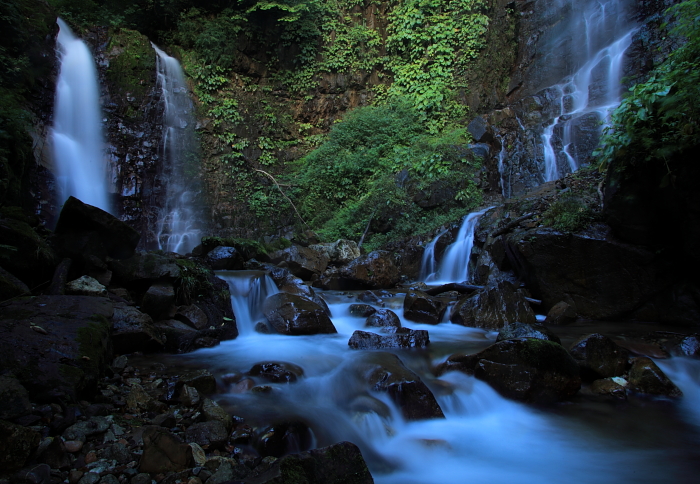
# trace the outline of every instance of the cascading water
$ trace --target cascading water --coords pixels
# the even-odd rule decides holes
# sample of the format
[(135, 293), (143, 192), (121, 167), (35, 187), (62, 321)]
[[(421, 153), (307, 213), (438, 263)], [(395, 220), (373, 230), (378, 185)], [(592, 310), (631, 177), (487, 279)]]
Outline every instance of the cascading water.
[(255, 324), (265, 319), (262, 310), (262, 305), (266, 298), (279, 292), (274, 282), (265, 272), (259, 271), (217, 271), (217, 276), (224, 280), (228, 284), (231, 295), (231, 300), (237, 327), (241, 336), (255, 334)]
[(435, 246), (442, 235), (446, 233), (448, 230), (443, 230), (425, 247), (421, 263), (421, 268), (419, 277), (419, 281), (430, 282), (436, 271)]
[(157, 226), (157, 237), (159, 249), (182, 254), (186, 254), (200, 243), (202, 229), (196, 209), (198, 190), (196, 182), (198, 166), (196, 145), (194, 136), (195, 122), (192, 102), (188, 94), (182, 69), (178, 61), (153, 45), (154, 50), (157, 54), (157, 81), (162, 93), (162, 101), (164, 105), (163, 136), (161, 151), (162, 169), (161, 176), (166, 188), (165, 202), (160, 214)]
[(424, 281), (439, 284), (443, 284), (453, 282), (464, 282), (469, 280), (469, 262), (471, 251), (473, 247), (474, 232), (479, 219), (490, 207), (481, 211), (468, 214), (465, 218), (461, 226), (455, 241), (447, 248), (437, 271), (430, 273), (425, 265), (433, 260), (426, 261), (425, 255), (422, 262), (421, 273), (428, 273)]
[(57, 174), (57, 182), (61, 204), (71, 195), (84, 202), (109, 212), (111, 210), (108, 195), (107, 167), (100, 109), (98, 77), (93, 56), (85, 43), (74, 35), (68, 26), (62, 19), (58, 19), (59, 31), (57, 42), (60, 53), (60, 72), (57, 83), (53, 126), (50, 135)]
[(559, 7), (565, 12), (570, 9), (566, 31), (558, 41), (550, 44), (550, 49), (567, 49), (566, 63), (571, 72), (558, 83), (548, 89), (548, 95), (554, 97), (553, 103), (559, 105), (556, 115), (546, 126), (541, 136), (544, 154), (544, 181), (556, 180), (566, 173), (575, 171), (588, 158), (595, 147), (611, 110), (619, 104), (622, 88), (621, 82), (625, 52), (630, 45), (635, 28), (629, 24), (625, 3), (614, 0), (601, 1), (573, 2)]

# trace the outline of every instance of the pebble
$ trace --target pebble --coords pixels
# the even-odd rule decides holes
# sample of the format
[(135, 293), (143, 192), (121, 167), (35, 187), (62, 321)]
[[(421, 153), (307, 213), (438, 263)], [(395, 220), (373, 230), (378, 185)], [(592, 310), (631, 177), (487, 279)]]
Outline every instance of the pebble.
[(64, 444), (67, 452), (71, 453), (75, 453), (80, 451), (81, 450), (83, 446), (83, 442), (82, 442), (78, 440), (71, 440), (64, 442)]
[(87, 453), (85, 457), (85, 462), (86, 464), (90, 464), (97, 461), (97, 454), (94, 452), (96, 451), (91, 451)]

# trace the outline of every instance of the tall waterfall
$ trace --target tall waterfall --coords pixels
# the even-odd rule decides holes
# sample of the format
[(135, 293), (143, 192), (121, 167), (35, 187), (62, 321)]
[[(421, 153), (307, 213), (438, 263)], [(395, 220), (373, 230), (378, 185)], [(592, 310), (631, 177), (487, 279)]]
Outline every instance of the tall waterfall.
[(199, 192), (196, 181), (197, 177), (198, 156), (194, 136), (195, 121), (192, 102), (188, 94), (182, 69), (178, 61), (153, 45), (157, 55), (157, 81), (161, 91), (162, 101), (164, 105), (163, 136), (161, 149), (162, 171), (161, 175), (165, 188), (165, 201), (158, 220), (157, 231), (158, 249), (184, 254), (189, 252), (198, 245), (201, 239), (201, 227), (195, 206)]
[(100, 108), (98, 77), (92, 54), (85, 43), (74, 35), (64, 20), (58, 19), (59, 31), (57, 42), (60, 53), (60, 70), (56, 90), (54, 121), (50, 134), (54, 159), (56, 166), (60, 205), (70, 196), (73, 196), (88, 204), (110, 211), (104, 138), (102, 130), (102, 120)]
[(560, 178), (563, 174), (575, 171), (590, 155), (599, 140), (603, 125), (608, 118), (610, 111), (620, 104), (622, 72), (625, 51), (631, 44), (635, 27), (629, 23), (624, 1), (610, 0), (591, 0), (580, 2), (572, 0), (560, 0), (555, 2), (562, 13), (563, 20), (557, 36), (548, 43), (548, 49), (563, 51), (565, 76), (556, 84), (549, 88), (548, 96), (553, 97), (553, 104), (558, 104), (553, 117), (545, 127), (541, 137), (544, 154), (544, 176), (546, 182)]

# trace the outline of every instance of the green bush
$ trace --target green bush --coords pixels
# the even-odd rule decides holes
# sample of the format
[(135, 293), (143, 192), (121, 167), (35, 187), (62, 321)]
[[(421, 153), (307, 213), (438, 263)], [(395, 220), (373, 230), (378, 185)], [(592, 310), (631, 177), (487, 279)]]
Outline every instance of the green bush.
[(552, 203), (548, 209), (543, 214), (544, 223), (548, 226), (561, 231), (568, 232), (576, 232), (586, 227), (593, 219), (593, 212), (584, 201), (577, 197), (572, 195), (564, 195), (556, 201)]

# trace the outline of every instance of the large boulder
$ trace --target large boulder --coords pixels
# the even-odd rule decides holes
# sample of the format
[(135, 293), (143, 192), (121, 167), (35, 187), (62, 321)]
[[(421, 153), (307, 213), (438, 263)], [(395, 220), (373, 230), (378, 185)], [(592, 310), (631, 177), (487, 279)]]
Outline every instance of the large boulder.
[(632, 360), (628, 381), (633, 389), (639, 392), (648, 394), (669, 396), (672, 397), (679, 397), (683, 395), (682, 391), (672, 382), (650, 358), (644, 357), (637, 357)]
[(222, 246), (218, 246), (207, 253), (206, 260), (213, 270), (239, 270), (243, 268), (245, 262), (241, 254), (234, 247)]
[(505, 397), (528, 402), (550, 402), (568, 398), (576, 394), (581, 385), (578, 366), (576, 362), (561, 345), (551, 341), (532, 338), (522, 338), (500, 341), (476, 354), (453, 354), (448, 360), (437, 367), (436, 372), (439, 376), (450, 371), (460, 371), (471, 374), (487, 382)]
[(629, 353), (626, 349), (619, 346), (609, 338), (603, 335), (595, 333), (582, 336), (570, 346), (569, 352), (577, 362), (581, 370), (581, 375), (583, 379), (590, 381), (603, 378), (619, 376), (623, 375), (626, 371), (628, 366)]
[(151, 285), (143, 296), (141, 304), (141, 310), (154, 318), (158, 318), (169, 310), (175, 301), (175, 290), (172, 283), (168, 282), (158, 282)]
[(309, 248), (317, 251), (323, 253), (328, 256), (330, 263), (338, 265), (346, 264), (361, 256), (361, 253), (357, 245), (354, 241), (342, 239), (339, 239), (332, 243), (322, 243), (309, 246)]
[(348, 343), (349, 347), (353, 349), (376, 349), (399, 348), (425, 348), (429, 343), (429, 336), (428, 331), (422, 330), (413, 330), (406, 328), (394, 328), (396, 332), (382, 335), (375, 333), (357, 330), (353, 334)]
[(176, 264), (174, 258), (163, 255), (153, 252), (138, 252), (132, 256), (123, 260), (115, 260), (110, 262), (110, 267), (116, 279), (121, 282), (126, 284), (134, 282), (152, 283), (161, 280), (168, 280), (173, 281), (181, 275), (180, 267)]
[(410, 291), (406, 296), (404, 300), (404, 317), (409, 320), (421, 323), (434, 325), (440, 323), (447, 307), (447, 301), (441, 298), (431, 296), (419, 291)]
[[(394, 312), (389, 309), (376, 309), (372, 308), (373, 310), (366, 320), (365, 327), (388, 328), (396, 329), (401, 327), (401, 323), (399, 317)], [(359, 304), (354, 306), (360, 306)]]
[(0, 267), (0, 300), (4, 301), (18, 296), (31, 294), (29, 287), (17, 277)]
[(144, 351), (148, 352), (163, 349), (164, 343), (161, 334), (157, 332), (152, 319), (148, 314), (141, 312), (133, 306), (129, 306), (124, 303), (116, 303), (114, 306), (113, 323), (113, 333), (114, 351), (121, 354), (139, 351)]
[(294, 275), (308, 281), (313, 276), (322, 274), (328, 265), (329, 261), (328, 255), (323, 251), (319, 250), (315, 250), (310, 247), (303, 247), (296, 245), (269, 254), (270, 260), (274, 263), (279, 265), (283, 263)]
[(337, 332), (324, 308), (310, 300), (300, 296), (284, 293), (278, 293), (267, 298), (263, 305), (263, 311), (266, 317), (275, 330), (280, 334), (299, 335), (335, 333)]
[(511, 283), (507, 281), (502, 281), (493, 286), (489, 286), (459, 300), (453, 309), (450, 318), (451, 322), (465, 326), (499, 330), (510, 324), (517, 322), (529, 324), (536, 324), (536, 317), (524, 295)]
[(40, 296), (30, 299), (15, 300), (3, 306), (0, 316), (0, 367), (11, 372), (27, 390), (32, 401), (59, 399), (73, 400), (80, 397), (90, 397), (96, 390), (97, 382), (105, 373), (112, 358), (112, 341), (109, 321), (113, 313), (113, 304), (108, 298), (81, 296)]
[(390, 288), (396, 285), (400, 279), (400, 275), (398, 269), (394, 263), (393, 258), (391, 253), (386, 251), (373, 251), (366, 255), (358, 258), (351, 262), (340, 271), (340, 276), (344, 284), (353, 287), (367, 289), (373, 289)]
[(69, 197), (64, 205), (55, 229), (58, 245), (64, 253), (72, 257), (79, 258), (87, 254), (93, 255), (103, 260), (107, 256), (117, 259), (125, 259), (131, 257), (140, 239), (140, 235), (136, 230), (105, 211), (93, 206), (88, 205), (73, 197)]

